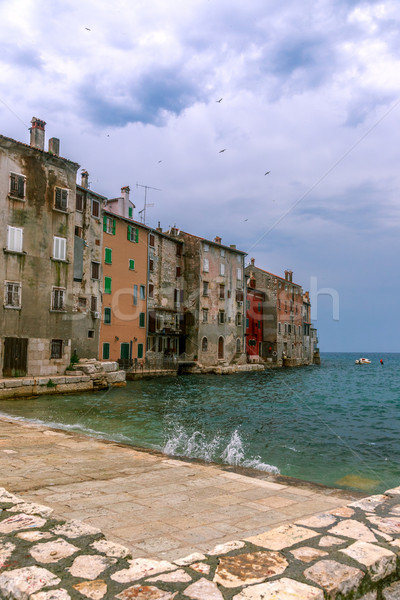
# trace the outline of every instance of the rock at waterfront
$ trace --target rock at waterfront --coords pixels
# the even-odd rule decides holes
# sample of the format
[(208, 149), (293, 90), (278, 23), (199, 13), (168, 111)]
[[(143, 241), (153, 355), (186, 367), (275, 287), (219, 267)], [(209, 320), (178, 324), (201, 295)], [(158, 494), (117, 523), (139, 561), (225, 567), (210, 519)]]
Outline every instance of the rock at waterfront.
[(38, 544), (30, 549), (30, 554), (37, 562), (44, 563), (55, 563), (62, 559), (67, 558), (79, 550), (79, 548), (69, 543), (61, 538), (53, 541)]
[(281, 574), (286, 570), (288, 563), (284, 556), (276, 552), (262, 551), (252, 553), (244, 554), (228, 557), (223, 557), (219, 559), (219, 563), (215, 574), (214, 581), (225, 587), (230, 588), (260, 583), (266, 579)]
[(106, 595), (107, 591), (107, 587), (106, 583), (102, 580), (97, 580), (93, 581), (87, 582), (82, 582), (75, 585), (72, 587), (79, 592), (84, 596), (93, 600), (100, 600)]
[(0, 575), (0, 597), (9, 598), (15, 600), (26, 600), (32, 594), (47, 586), (54, 586), (60, 584), (60, 579), (43, 567), (31, 566), (5, 572)]
[(203, 578), (194, 583), (184, 590), (184, 595), (194, 600), (224, 600), (224, 599), (216, 584), (207, 580)]
[(359, 569), (345, 565), (332, 560), (322, 560), (305, 570), (304, 575), (306, 578), (321, 586), (328, 594), (334, 598), (339, 593), (345, 595), (352, 591), (356, 590), (365, 574)]
[(6, 534), (25, 529), (28, 529), (36, 527), (41, 527), (47, 522), (43, 518), (31, 515), (21, 513), (6, 519), (0, 523), (0, 533)]
[(292, 524), (284, 525), (262, 534), (245, 539), (255, 545), (270, 549), (271, 550), (281, 550), (288, 547), (311, 538), (316, 537), (319, 533)]
[(71, 567), (67, 570), (75, 577), (80, 577), (91, 580), (96, 578), (109, 567), (117, 562), (117, 559), (102, 556), (92, 555), (81, 555), (76, 558)]
[(297, 549), (290, 552), (295, 558), (303, 562), (308, 563), (328, 555), (327, 552), (310, 547), (302, 547)]
[(137, 580), (164, 572), (172, 571), (177, 569), (176, 565), (172, 564), (167, 561), (141, 558), (137, 558), (129, 561), (129, 568), (118, 571), (111, 576), (111, 579), (120, 583), (132, 582)]
[(372, 581), (378, 581), (393, 573), (396, 569), (396, 555), (392, 552), (386, 549), (366, 542), (358, 541), (347, 548), (339, 551), (354, 559), (357, 562), (367, 567), (369, 573)]
[(234, 596), (232, 600), (324, 600), (324, 595), (322, 591), (314, 587), (287, 578), (283, 578), (273, 582), (264, 583), (247, 588), (237, 595)]

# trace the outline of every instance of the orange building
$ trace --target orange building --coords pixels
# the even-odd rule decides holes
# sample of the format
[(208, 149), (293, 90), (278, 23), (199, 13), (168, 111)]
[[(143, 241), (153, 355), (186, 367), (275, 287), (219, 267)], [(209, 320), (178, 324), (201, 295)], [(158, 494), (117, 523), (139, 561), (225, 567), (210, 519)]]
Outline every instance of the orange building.
[(146, 346), (146, 332), (147, 316), (146, 312), (148, 261), (148, 236), (149, 228), (118, 212), (127, 213), (133, 216), (133, 205), (126, 196), (130, 188), (122, 188), (122, 198), (109, 201), (103, 213), (103, 254), (102, 258), (103, 276), (102, 322), (100, 332), (100, 357), (105, 360), (119, 360), (122, 366), (129, 366), (133, 361), (144, 359)]

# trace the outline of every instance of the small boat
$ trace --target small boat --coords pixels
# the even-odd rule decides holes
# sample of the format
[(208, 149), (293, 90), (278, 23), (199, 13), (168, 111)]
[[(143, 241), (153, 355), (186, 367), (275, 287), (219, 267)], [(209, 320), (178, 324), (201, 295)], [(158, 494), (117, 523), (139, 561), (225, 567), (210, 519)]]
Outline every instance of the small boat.
[(355, 361), (355, 364), (371, 364), (371, 361), (369, 359), (365, 358), (360, 358)]

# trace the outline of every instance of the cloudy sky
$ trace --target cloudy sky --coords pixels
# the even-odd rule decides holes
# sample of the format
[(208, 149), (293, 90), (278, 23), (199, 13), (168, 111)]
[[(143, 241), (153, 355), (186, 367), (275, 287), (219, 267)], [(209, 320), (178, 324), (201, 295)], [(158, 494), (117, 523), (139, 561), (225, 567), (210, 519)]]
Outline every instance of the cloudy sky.
[[(282, 276), (286, 267), (294, 270), (294, 280), (306, 288), (328, 292), (314, 297), (314, 312), (322, 351), (400, 352), (397, 312), (399, 294), (400, 86), (400, 11), (395, 0), (359, 2), (355, 0), (286, 0), (282, 3), (268, 0), (89, 0), (0, 0), (0, 133), (28, 143), (31, 116), (46, 120), (46, 136), (61, 138), (61, 154), (88, 169), (92, 189), (114, 198), (122, 186), (129, 185), (138, 212), (143, 206), (145, 185), (159, 189), (147, 191), (149, 225), (173, 226), (212, 239), (217, 235), (255, 257), (257, 265)], [(331, 309), (339, 301), (338, 315)]]

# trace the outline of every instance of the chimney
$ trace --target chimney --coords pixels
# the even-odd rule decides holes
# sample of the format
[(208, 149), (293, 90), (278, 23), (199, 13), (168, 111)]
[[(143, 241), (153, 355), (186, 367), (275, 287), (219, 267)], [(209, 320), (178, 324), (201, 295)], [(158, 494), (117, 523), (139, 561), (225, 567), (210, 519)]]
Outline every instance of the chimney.
[(161, 232), (162, 234), (162, 229), (160, 225), (160, 221), (158, 221), (158, 225), (156, 229), (156, 231)]
[(86, 170), (82, 170), (81, 175), (81, 187), (88, 189), (88, 181), (89, 175), (87, 171)]
[(54, 137), (49, 139), (48, 146), (48, 152), (56, 156), (59, 156), (60, 144), (60, 140)]
[(129, 200), (130, 186), (126, 186), (121, 188), (122, 206), (122, 216), (125, 217), (129, 218), (133, 218), (133, 207), (131, 211), (129, 211), (129, 209), (131, 205)]
[(290, 270), (285, 270), (285, 280), (289, 282), (292, 282), (292, 278), (293, 272)]
[(255, 266), (255, 259), (253, 258), (251, 258), (251, 266)]
[(255, 289), (256, 285), (256, 281), (255, 279), (254, 272), (251, 271), (250, 274), (249, 282), (249, 286), (250, 288)]
[(221, 244), (222, 239), (220, 239), (222, 238), (217, 236), (214, 238), (214, 242), (218, 244)]
[(32, 125), (30, 129), (30, 146), (38, 149), (44, 151), (45, 130), (45, 126), (47, 124), (43, 121), (35, 117), (33, 117), (31, 121)]
[(235, 249), (236, 249), (236, 244), (230, 244), (230, 248)]

